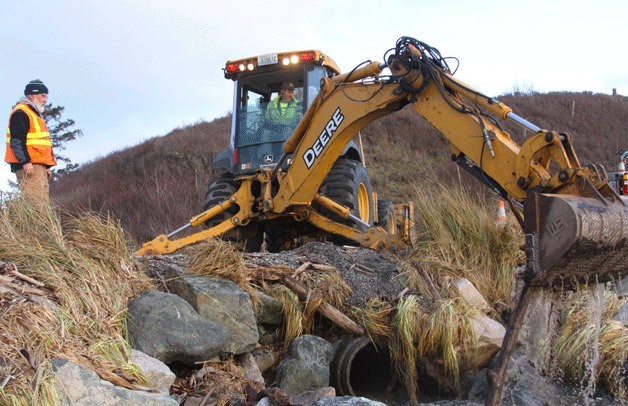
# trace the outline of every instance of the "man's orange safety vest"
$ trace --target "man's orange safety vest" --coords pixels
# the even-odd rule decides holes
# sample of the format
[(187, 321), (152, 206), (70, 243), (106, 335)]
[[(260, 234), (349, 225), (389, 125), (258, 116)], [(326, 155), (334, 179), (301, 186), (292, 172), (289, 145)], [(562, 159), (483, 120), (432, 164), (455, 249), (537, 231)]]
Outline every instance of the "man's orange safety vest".
[[(18, 110), (21, 110), (27, 114), (30, 124), (29, 130), (27, 134), (26, 141), (27, 152), (32, 164), (40, 164), (48, 166), (52, 166), (56, 165), (54, 154), (52, 148), (52, 141), (45, 122), (43, 118), (34, 113), (26, 103), (18, 103), (11, 113), (11, 115)], [(7, 131), (5, 162), (10, 163), (19, 163), (10, 146), (11, 137), (9, 124)]]

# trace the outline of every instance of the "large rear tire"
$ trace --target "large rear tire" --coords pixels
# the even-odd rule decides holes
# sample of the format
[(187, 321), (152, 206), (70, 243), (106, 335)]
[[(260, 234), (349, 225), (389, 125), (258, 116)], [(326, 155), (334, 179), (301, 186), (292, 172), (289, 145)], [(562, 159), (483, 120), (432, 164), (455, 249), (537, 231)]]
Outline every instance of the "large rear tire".
[[(205, 197), (205, 203), (203, 209), (206, 210), (224, 201), (237, 191), (238, 187), (233, 179), (233, 175), (229, 173), (225, 173), (216, 177), (210, 181)], [(243, 227), (237, 227), (226, 234), (222, 238), (237, 244), (247, 252), (260, 252), (263, 240), (263, 231), (258, 230), (257, 223)], [(218, 224), (231, 217), (238, 212), (237, 206), (233, 206), (204, 223), (205, 227), (209, 228)]]
[[(324, 181), (320, 189), (322, 194), (336, 202), (349, 208), (351, 213), (370, 225), (374, 224), (374, 205), (372, 199), (372, 188), (370, 180), (365, 168), (361, 162), (349, 159), (340, 158), (333, 166)], [(321, 213), (327, 216), (332, 220), (361, 229), (365, 228), (352, 220), (343, 218), (325, 208), (321, 208)], [(340, 239), (342, 243), (347, 243), (346, 239)]]

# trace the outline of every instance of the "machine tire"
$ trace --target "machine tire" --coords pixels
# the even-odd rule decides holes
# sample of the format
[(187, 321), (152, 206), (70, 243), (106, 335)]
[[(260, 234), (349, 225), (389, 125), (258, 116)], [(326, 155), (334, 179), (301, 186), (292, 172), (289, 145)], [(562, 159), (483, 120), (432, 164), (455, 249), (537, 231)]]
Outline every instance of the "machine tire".
[[(228, 198), (237, 191), (237, 186), (233, 180), (233, 176), (229, 173), (224, 173), (211, 180), (208, 186), (208, 189), (205, 195), (205, 203), (202, 209), (205, 211), (214, 206), (220, 203)], [(237, 207), (232, 207), (227, 210), (219, 214), (215, 217), (205, 222), (205, 226), (209, 228), (218, 224), (237, 213)]]
[(266, 250), (270, 253), (276, 253), (280, 252), (285, 249), (285, 245), (284, 239), (286, 234), (286, 230), (276, 226), (267, 226), (265, 232), (264, 238), (266, 245)]
[[(205, 203), (202, 210), (206, 210), (224, 201), (237, 191), (238, 187), (234, 181), (232, 173), (225, 173), (216, 177), (210, 181), (205, 197)], [(238, 244), (247, 252), (259, 252), (261, 248), (263, 240), (263, 232), (258, 231), (257, 224), (244, 227), (237, 227), (222, 238)], [(205, 227), (210, 228), (224, 221), (238, 212), (238, 207), (232, 207), (204, 223)]]
[(378, 199), (378, 225), (391, 234), (396, 235), (397, 232), (395, 210), (394, 204), (389, 200), (382, 199)]
[[(349, 159), (341, 158), (335, 162), (329, 173), (323, 182), (320, 191), (325, 196), (351, 209), (352, 214), (355, 215), (371, 225), (374, 223), (374, 205), (372, 199), (372, 188), (370, 180), (365, 168), (361, 162)], [(332, 220), (355, 227), (361, 227), (350, 219), (344, 219), (324, 208), (321, 208), (321, 213), (327, 216)]]

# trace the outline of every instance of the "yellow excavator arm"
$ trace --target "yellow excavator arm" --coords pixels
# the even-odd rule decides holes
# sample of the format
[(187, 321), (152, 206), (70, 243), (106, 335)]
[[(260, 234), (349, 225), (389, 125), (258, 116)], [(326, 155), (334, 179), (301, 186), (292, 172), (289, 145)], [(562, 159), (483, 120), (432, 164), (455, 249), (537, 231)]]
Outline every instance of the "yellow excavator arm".
[[(173, 241), (163, 235), (144, 245), (138, 254), (170, 252), (205, 237), (213, 237), (254, 220), (271, 221), (282, 216), (290, 216), (297, 222), (306, 221), (321, 230), (348, 238), (365, 246), (379, 249), (410, 243), (408, 230), (398, 236), (354, 217), (347, 208), (320, 194), (321, 185), (351, 139), (369, 122), (399, 110), (409, 104), (450, 142), (452, 159), (506, 198), (524, 206), (528, 279), (538, 284), (578, 283), (593, 277), (601, 282), (625, 272), (628, 255), (628, 207), (607, 184), (604, 168), (593, 166), (582, 167), (573, 148), (571, 135), (542, 129), (513, 113), (512, 109), (472, 88), (454, 77), (438, 50), (412, 38), (402, 37), (384, 63), (372, 62), (350, 72), (322, 79), (321, 89), (291, 136), (284, 144), (284, 153), (276, 166), (264, 169), (254, 176), (242, 177), (239, 189), (226, 202), (191, 219), (190, 224), (196, 226), (232, 204), (240, 208), (231, 218), (204, 232)], [(503, 120), (513, 120), (533, 134), (520, 147), (500, 125)], [(321, 214), (320, 208), (355, 221), (356, 228), (336, 222)], [(259, 182), (260, 197), (253, 196), (251, 192), (253, 182)], [(391, 75), (381, 76), (385, 68), (390, 68)], [(406, 211), (405, 218), (411, 217), (410, 211)]]
[[(398, 43), (394, 53), (386, 63), (373, 62), (349, 73), (326, 79), (316, 100), (284, 147), (285, 154), (293, 156), (291, 165), (279, 180), (279, 190), (266, 205), (276, 213), (281, 213), (296, 205), (309, 204), (317, 194), (321, 184), (344, 147), (359, 130), (373, 120), (396, 111), (409, 104), (451, 143), (452, 158), (474, 172), (481, 180), (525, 206), (524, 214), (529, 274), (539, 284), (564, 284), (586, 280), (594, 275), (600, 282), (625, 272), (628, 255), (628, 207), (607, 184), (604, 169), (596, 166), (582, 167), (573, 148), (571, 135), (542, 129), (513, 113), (511, 108), (455, 79), (437, 50), (411, 38), (403, 37)], [(499, 120), (512, 120), (534, 133), (520, 147), (500, 125)], [(392, 76), (383, 79), (379, 76), (385, 67), (391, 68)]]

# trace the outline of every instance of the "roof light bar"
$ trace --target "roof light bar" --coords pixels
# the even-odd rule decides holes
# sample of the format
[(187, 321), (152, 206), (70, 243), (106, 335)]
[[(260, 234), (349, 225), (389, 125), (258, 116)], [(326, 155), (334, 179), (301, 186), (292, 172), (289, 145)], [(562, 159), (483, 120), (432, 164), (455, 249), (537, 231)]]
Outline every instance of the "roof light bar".
[(316, 52), (312, 51), (307, 51), (303, 52), (282, 54), (271, 54), (259, 56), (257, 58), (257, 62), (254, 60), (243, 60), (228, 63), (225, 68), (225, 73), (231, 75), (240, 72), (253, 71), (259, 67), (269, 65), (280, 63), (285, 66), (298, 64), (304, 62), (316, 62)]

